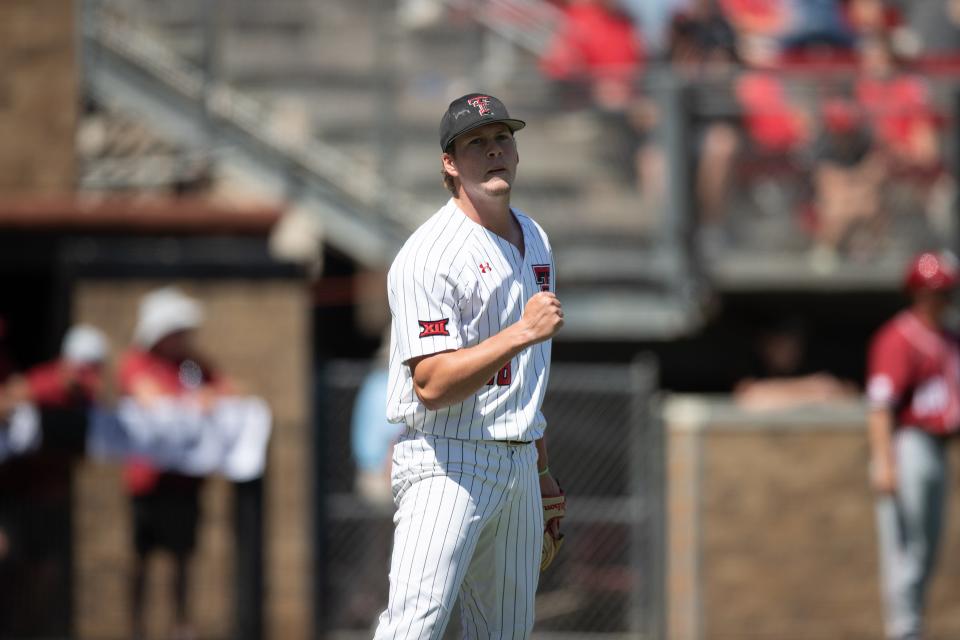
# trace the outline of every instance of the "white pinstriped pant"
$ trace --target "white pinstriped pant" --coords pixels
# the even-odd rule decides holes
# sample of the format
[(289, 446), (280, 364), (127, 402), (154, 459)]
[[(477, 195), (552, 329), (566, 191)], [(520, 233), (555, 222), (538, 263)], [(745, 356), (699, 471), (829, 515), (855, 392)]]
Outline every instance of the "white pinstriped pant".
[(408, 431), (394, 447), (392, 481), (396, 509), (388, 607), (380, 616), (374, 640), (441, 640), (454, 603), (459, 595), (465, 639), (528, 639), (534, 624), (534, 599), (538, 581), (543, 529), (543, 518), (536, 464), (537, 452), (534, 445), (510, 445), (492, 442), (458, 440)]

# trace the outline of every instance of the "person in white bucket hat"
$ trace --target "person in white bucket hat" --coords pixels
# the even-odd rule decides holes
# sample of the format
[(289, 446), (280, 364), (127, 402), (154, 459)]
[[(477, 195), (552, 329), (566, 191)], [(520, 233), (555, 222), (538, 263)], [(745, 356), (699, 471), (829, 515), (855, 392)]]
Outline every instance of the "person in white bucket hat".
[[(121, 358), (119, 369), (119, 390), (122, 395), (148, 406), (163, 398), (180, 398), (191, 395), (208, 399), (229, 391), (222, 377), (213, 370), (196, 346), (196, 332), (205, 320), (201, 303), (174, 287), (164, 287), (150, 292), (141, 300), (131, 346)], [(131, 496), (136, 557), (131, 586), (133, 637), (143, 637), (146, 572), (149, 556), (157, 549), (173, 553), (175, 567), (172, 592), (175, 615), (175, 637), (192, 638), (188, 601), (190, 560), (196, 543), (197, 526), (201, 517), (199, 497), (204, 478), (155, 469), (148, 461), (138, 458), (127, 461), (124, 476), (127, 493)]]

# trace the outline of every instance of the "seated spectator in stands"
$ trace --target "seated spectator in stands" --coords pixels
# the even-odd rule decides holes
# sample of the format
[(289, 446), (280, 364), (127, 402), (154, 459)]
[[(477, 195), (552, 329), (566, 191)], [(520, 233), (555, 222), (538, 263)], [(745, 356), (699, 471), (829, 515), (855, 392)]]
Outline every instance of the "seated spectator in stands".
[(857, 80), (855, 89), (857, 100), (866, 113), (877, 144), (890, 162), (894, 171), (913, 173), (937, 172), (942, 168), (937, 129), (938, 119), (929, 88), (924, 80), (916, 75), (908, 72), (886, 36), (870, 36), (862, 39), (860, 47), (861, 74)]
[(636, 184), (636, 152), (647, 142), (649, 132), (643, 100), (636, 90), (645, 61), (645, 50), (638, 31), (628, 15), (621, 11), (616, 0), (571, 0), (562, 6), (564, 17), (540, 61), (541, 70), (551, 82), (561, 106), (567, 109), (587, 108), (602, 132), (596, 138), (598, 160), (610, 169), (607, 173), (630, 187)]
[(887, 174), (884, 160), (875, 150), (873, 141), (858, 105), (849, 99), (833, 98), (825, 101), (822, 110), (822, 130), (816, 145), (813, 173), (814, 195), (814, 230), (815, 246), (811, 256), (814, 267), (829, 271), (841, 251), (859, 258), (866, 258), (874, 253), (881, 238), (881, 227), (883, 223), (883, 185)]
[(790, 10), (789, 0), (719, 0), (718, 5), (728, 20), (735, 26), (737, 30), (750, 35), (758, 35), (771, 38), (776, 38), (785, 33), (791, 28), (794, 18)]
[(740, 65), (734, 31), (722, 14), (709, 3), (699, 3), (689, 12), (676, 15), (671, 25), (670, 62), (676, 72), (703, 89), (701, 102), (704, 107), (693, 114), (693, 140), (697, 160), (696, 179), (697, 201), (700, 221), (707, 225), (719, 224), (726, 211), (729, 188), (732, 180), (732, 170), (741, 146), (740, 132), (742, 124), (736, 99), (732, 87)]
[(622, 8), (629, 13), (637, 26), (641, 30), (648, 54), (658, 58), (668, 48), (670, 40), (670, 25), (676, 15), (688, 13), (697, 6), (713, 0), (659, 0), (651, 2), (650, 0), (621, 0)]
[(855, 37), (846, 20), (840, 2), (836, 0), (788, 0), (789, 10), (792, 19), (788, 27), (782, 35), (782, 45), (785, 50), (797, 50), (819, 45), (840, 52), (853, 50)]
[(803, 324), (793, 318), (769, 323), (758, 331), (755, 337), (753, 370), (736, 384), (733, 395), (735, 402), (744, 409), (761, 411), (786, 409), (828, 402), (852, 400), (858, 397), (857, 385), (811, 366), (808, 360), (806, 331)]
[[(149, 407), (163, 400), (192, 398), (202, 406), (209, 406), (218, 395), (230, 393), (229, 385), (198, 350), (195, 335), (203, 320), (203, 311), (199, 303), (172, 286), (150, 292), (141, 301), (132, 347), (122, 356), (119, 373), (119, 392)], [(175, 638), (193, 638), (188, 605), (189, 581), (189, 563), (195, 547), (197, 529), (200, 518), (200, 494), (204, 479), (172, 472), (157, 470), (144, 460), (132, 460), (127, 463), (124, 476), (127, 490), (132, 500), (134, 539), (136, 555), (132, 584), (133, 624), (135, 637), (144, 637), (144, 603), (147, 561), (153, 551), (162, 550), (172, 552), (174, 560), (174, 582)]]
[(811, 117), (797, 97), (793, 95), (791, 88), (778, 67), (779, 57), (775, 50), (745, 46), (741, 49), (746, 70), (737, 80), (735, 88), (736, 98), (742, 112), (748, 141), (752, 147), (752, 151), (761, 155), (782, 157), (798, 152), (811, 141), (812, 133)]
[(745, 57), (752, 58), (755, 52), (775, 57), (779, 64), (833, 64), (837, 62), (853, 63), (854, 35), (837, 0), (720, 0), (719, 4), (727, 17), (737, 30)]
[(632, 98), (636, 76), (643, 70), (644, 48), (640, 36), (629, 16), (620, 11), (616, 0), (571, 0), (563, 6), (564, 19), (540, 61), (540, 65), (545, 75), (559, 85), (567, 98), (578, 101), (584, 96), (602, 109), (612, 111), (623, 110)]
[(888, 0), (846, 0), (844, 8), (847, 23), (853, 32), (859, 37), (874, 35), (890, 35), (904, 26), (904, 18), (899, 7), (895, 6)]

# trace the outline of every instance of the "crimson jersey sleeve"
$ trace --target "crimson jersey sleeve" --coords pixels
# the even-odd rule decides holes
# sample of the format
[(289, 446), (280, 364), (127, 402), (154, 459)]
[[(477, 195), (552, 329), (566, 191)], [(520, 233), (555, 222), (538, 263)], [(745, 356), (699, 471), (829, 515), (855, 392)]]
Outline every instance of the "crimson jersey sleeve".
[(893, 326), (887, 325), (877, 334), (871, 344), (868, 360), (867, 393), (869, 404), (874, 408), (893, 408), (898, 404), (911, 385), (910, 356), (910, 347), (906, 339)]

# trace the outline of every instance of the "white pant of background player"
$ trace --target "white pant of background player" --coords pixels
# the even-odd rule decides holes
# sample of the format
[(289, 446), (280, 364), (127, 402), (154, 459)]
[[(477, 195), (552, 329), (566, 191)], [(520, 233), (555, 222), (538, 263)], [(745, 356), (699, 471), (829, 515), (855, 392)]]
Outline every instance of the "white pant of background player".
[(941, 532), (947, 493), (948, 470), (945, 441), (918, 429), (906, 427), (896, 430), (893, 441), (898, 479), (897, 495), (878, 498), (876, 511), (877, 515), (881, 571), (887, 637), (893, 640), (920, 639), (924, 599), (934, 565)]
[(429, 435), (408, 430), (394, 448), (392, 485), (396, 504), (394, 545), (391, 559), (389, 604), (381, 615), (374, 640), (441, 640), (455, 602), (459, 596), (464, 637), (472, 639), (528, 639), (534, 623), (534, 600), (538, 582), (544, 520), (536, 465), (537, 451), (533, 444), (513, 445), (490, 441), (467, 441)]

